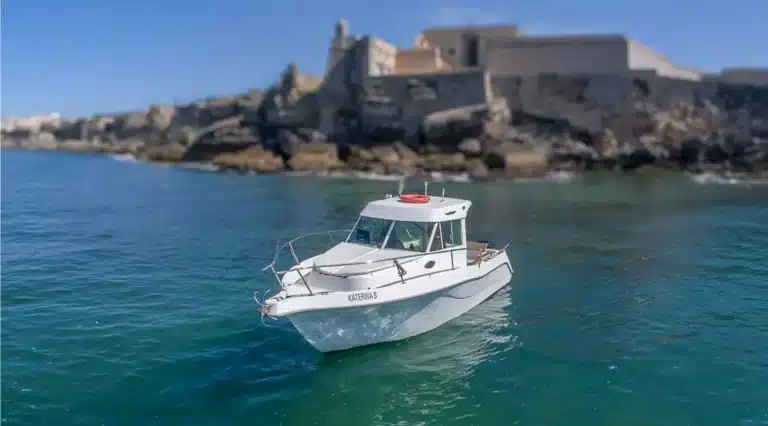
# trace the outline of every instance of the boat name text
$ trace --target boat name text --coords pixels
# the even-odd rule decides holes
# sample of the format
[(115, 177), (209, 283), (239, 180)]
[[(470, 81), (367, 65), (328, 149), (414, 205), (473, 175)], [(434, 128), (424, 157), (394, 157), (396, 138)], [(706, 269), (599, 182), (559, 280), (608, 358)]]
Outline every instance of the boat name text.
[(348, 295), (348, 302), (358, 302), (377, 299), (377, 291), (370, 291), (368, 292), (355, 293)]

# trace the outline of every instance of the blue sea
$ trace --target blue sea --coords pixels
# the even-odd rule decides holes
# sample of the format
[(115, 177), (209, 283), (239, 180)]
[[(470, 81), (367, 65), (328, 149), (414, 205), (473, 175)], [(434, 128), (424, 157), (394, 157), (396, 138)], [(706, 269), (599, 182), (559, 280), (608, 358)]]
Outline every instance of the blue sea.
[[(104, 156), (2, 151), (2, 424), (10, 426), (121, 425), (508, 425), (725, 426), (768, 425), (768, 185), (706, 183), (680, 174), (635, 176), (589, 175), (569, 180), (483, 183), (430, 183), (429, 191), (470, 199), (469, 237), (509, 245), (509, 256), (516, 273), (509, 285), (483, 304), (432, 332), (408, 340), (325, 355), (315, 352), (285, 320), (261, 320), (251, 294), (276, 287), (274, 278), (260, 270), (271, 258), (277, 241), (315, 230), (349, 228), (364, 203), (397, 191), (397, 182), (318, 177), (225, 175), (124, 161)], [(423, 181), (408, 180), (406, 189), (423, 191)]]

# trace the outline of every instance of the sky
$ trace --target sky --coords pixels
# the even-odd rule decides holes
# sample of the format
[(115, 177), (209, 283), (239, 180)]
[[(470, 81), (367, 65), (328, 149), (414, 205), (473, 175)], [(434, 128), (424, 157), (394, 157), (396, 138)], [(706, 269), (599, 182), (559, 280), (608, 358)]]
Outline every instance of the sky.
[(71, 118), (99, 113), (113, 113), (142, 109), (152, 104), (184, 103), (214, 95), (234, 94), (271, 85), (290, 61), (295, 61), (301, 71), (322, 75), (335, 22), (342, 17), (349, 21), (352, 34), (374, 34), (398, 46), (411, 47), (421, 29), (436, 26), (516, 23), (527, 34), (622, 33), (643, 43), (680, 65), (708, 72), (735, 66), (768, 67), (768, 0), (646, 0), (642, 1), (584, 0), (482, 0), (449, 2), (433, 0), (386, 0), (382, 2), (285, 0), (7, 0), (2, 1), (0, 114), (5, 118), (57, 112)]

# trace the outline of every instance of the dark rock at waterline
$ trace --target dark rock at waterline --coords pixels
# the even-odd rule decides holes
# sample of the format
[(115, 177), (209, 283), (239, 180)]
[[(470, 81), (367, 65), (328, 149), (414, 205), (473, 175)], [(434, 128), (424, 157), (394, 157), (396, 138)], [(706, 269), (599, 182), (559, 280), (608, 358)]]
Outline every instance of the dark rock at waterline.
[(628, 80), (619, 76), (536, 76), (516, 78), (515, 84), (506, 84), (502, 77), (491, 79), (495, 98), (489, 102), (435, 110), (415, 104), (388, 106), (402, 118), (384, 120), (368, 114), (363, 106), (346, 105), (343, 119), (327, 129), (322, 118), (336, 100), (300, 78), (287, 79), (266, 91), (252, 91), (242, 95), (217, 98), (180, 106), (153, 106), (144, 111), (67, 120), (51, 116), (3, 123), (3, 148), (59, 150), (102, 153), (132, 153), (145, 160), (169, 162), (211, 162), (226, 168), (244, 171), (273, 172), (283, 170), (359, 170), (386, 173), (466, 172), (479, 179), (492, 175), (538, 175), (550, 170), (612, 170), (633, 171), (649, 167), (688, 170), (729, 170), (756, 174), (768, 169), (768, 88), (709, 82), (689, 82), (658, 78)]

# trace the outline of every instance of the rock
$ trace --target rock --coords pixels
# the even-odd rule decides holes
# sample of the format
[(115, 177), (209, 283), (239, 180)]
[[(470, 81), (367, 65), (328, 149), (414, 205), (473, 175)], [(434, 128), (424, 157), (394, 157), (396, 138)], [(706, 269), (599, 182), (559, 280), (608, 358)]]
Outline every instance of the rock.
[(458, 150), (466, 156), (469, 157), (478, 157), (482, 155), (483, 150), (483, 146), (481, 142), (477, 139), (471, 138), (467, 138), (462, 141), (458, 146)]
[(547, 154), (541, 152), (518, 147), (513, 144), (505, 143), (495, 149), (486, 156), (485, 163), (490, 170), (503, 170), (508, 176), (532, 176), (543, 175), (547, 171), (549, 163)]
[(455, 147), (463, 140), (469, 138), (476, 138), (486, 133), (488, 123), (508, 121), (509, 115), (509, 110), (504, 99), (500, 99), (486, 104), (478, 104), (436, 112), (428, 115), (424, 119), (422, 125), (422, 132), (427, 143), (439, 146), (446, 146)]
[(326, 142), (327, 138), (325, 134), (317, 130), (309, 128), (300, 128), (295, 130), (295, 134), (305, 142)]
[(482, 159), (476, 158), (467, 161), (466, 167), (470, 177), (474, 180), (477, 181), (487, 180), (490, 176), (490, 171), (483, 161)]
[[(22, 148), (26, 150), (37, 151), (53, 151), (58, 149), (58, 143), (54, 139), (42, 137), (44, 138), (39, 138), (20, 140), (14, 140), (12, 142), (3, 138), (3, 147)], [(37, 136), (43, 136), (42, 134)]]
[(156, 162), (169, 163), (177, 163), (183, 161), (186, 149), (182, 146), (177, 144), (166, 144), (168, 145), (155, 146), (149, 147), (138, 155), (139, 159)]
[(290, 168), (294, 170), (326, 170), (339, 169), (344, 166), (338, 156), (337, 146), (335, 144), (323, 143), (310, 143), (301, 146), (289, 159), (287, 163)]
[(210, 161), (222, 154), (227, 154), (240, 152), (255, 146), (261, 146), (258, 140), (252, 138), (235, 138), (231, 139), (225, 138), (218, 138), (202, 140), (189, 146), (186, 150), (184, 156), (184, 161), (203, 162)]
[(639, 138), (631, 145), (624, 147), (619, 157), (619, 162), (622, 169), (626, 171), (635, 170), (643, 166), (663, 163), (670, 158), (669, 153), (659, 139), (651, 135), (644, 135)]
[(0, 127), (3, 134), (16, 134), (26, 136), (34, 135), (41, 132), (51, 133), (55, 129), (59, 128), (64, 121), (58, 113), (20, 118), (12, 118), (3, 120)]
[(110, 152), (106, 147), (99, 143), (95, 143), (88, 141), (63, 141), (58, 144), (57, 149), (62, 151), (83, 153), (99, 153)]
[[(746, 173), (761, 173), (768, 165), (768, 87), (729, 84), (715, 81), (690, 82), (657, 76), (642, 77), (619, 75), (570, 76), (566, 75), (491, 76), (492, 101), (443, 110), (436, 109), (445, 102), (425, 101), (417, 105), (399, 104), (399, 94), (384, 84), (354, 88), (380, 99), (380, 108), (367, 101), (358, 102), (355, 89), (345, 95), (323, 88), (323, 79), (304, 75), (289, 66), (279, 82), (265, 91), (255, 90), (236, 96), (215, 97), (185, 105), (155, 106), (126, 114), (90, 116), (69, 121), (55, 114), (2, 121), (2, 148), (61, 150), (76, 152), (130, 152), (153, 161), (231, 161), (233, 169), (271, 170), (285, 168), (308, 169), (345, 167), (391, 173), (411, 173), (421, 169), (431, 171), (467, 171), (478, 178), (504, 171), (509, 174), (538, 173), (544, 168), (640, 170), (645, 166), (742, 171)], [(411, 89), (439, 96), (441, 92), (421, 78)], [(345, 144), (331, 143), (321, 128)], [(376, 142), (375, 147), (354, 145), (362, 141)], [(282, 164), (266, 154), (280, 156)]]
[(278, 132), (276, 142), (276, 152), (286, 158), (292, 157), (300, 148), (304, 141), (296, 134), (286, 129), (280, 129)]
[(401, 167), (405, 168), (409, 168), (416, 167), (422, 161), (418, 154), (408, 147), (405, 143), (399, 141), (394, 143), (393, 142), (393, 147), (397, 152), (400, 158), (400, 163)]
[(263, 173), (268, 173), (277, 172), (283, 170), (285, 165), (283, 159), (279, 156), (267, 150), (260, 146), (253, 146), (241, 151), (225, 153), (220, 154), (214, 157), (212, 161), (221, 171), (235, 171), (240, 172), (253, 171)]
[(107, 136), (115, 127), (116, 118), (112, 116), (94, 116), (85, 120), (82, 125), (82, 139), (93, 140), (103, 140), (107, 139)]
[(565, 138), (561, 138), (560, 140), (553, 143), (548, 156), (550, 164), (556, 165), (558, 170), (571, 170), (569, 171), (583, 170), (587, 168), (591, 168), (594, 163), (601, 156), (592, 148), (579, 141), (576, 141)]
[(545, 154), (538, 152), (530, 151), (532, 152), (520, 152), (507, 154), (506, 159), (505, 171), (507, 175), (525, 177), (540, 176), (546, 174), (548, 167), (548, 160)]
[(350, 155), (355, 157), (366, 163), (372, 162), (376, 160), (376, 157), (372, 151), (368, 149), (358, 146), (353, 145), (349, 147), (350, 151)]
[(688, 138), (681, 143), (675, 156), (678, 162), (683, 166), (689, 166), (697, 163), (701, 160), (704, 143), (698, 138)]
[(397, 166), (400, 162), (401, 158), (396, 149), (393, 146), (381, 145), (373, 147), (370, 151), (372, 155), (374, 160), (381, 164), (386, 168)]
[(466, 157), (461, 153), (447, 154), (441, 153), (432, 153), (423, 157), (421, 165), (425, 170), (430, 171), (460, 172), (466, 170)]

